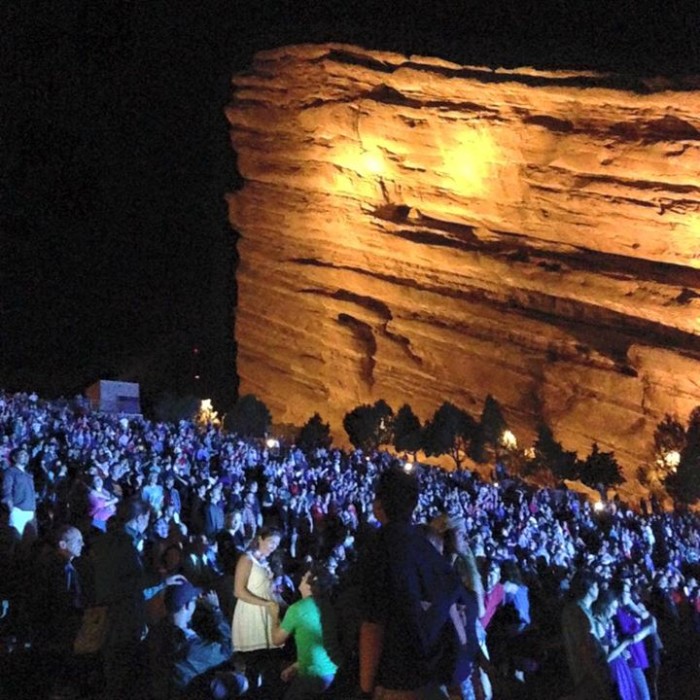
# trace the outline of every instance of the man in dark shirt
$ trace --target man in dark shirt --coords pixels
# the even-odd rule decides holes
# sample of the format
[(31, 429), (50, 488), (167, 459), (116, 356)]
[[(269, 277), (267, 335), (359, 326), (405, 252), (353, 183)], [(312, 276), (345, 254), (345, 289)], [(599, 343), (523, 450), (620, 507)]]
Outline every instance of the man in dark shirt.
[(38, 598), (35, 611), (41, 613), (38, 627), (41, 641), (47, 646), (64, 653), (72, 653), (73, 642), (81, 624), (84, 607), (84, 585), (79, 572), (75, 565), (75, 560), (81, 556), (84, 542), (80, 530), (70, 525), (64, 525), (57, 531), (55, 549), (42, 564), (39, 574)]
[(36, 497), (33, 478), (26, 470), (29, 460), (28, 452), (21, 448), (15, 451), (13, 459), (13, 466), (6, 470), (3, 477), (2, 501), (7, 507), (10, 512), (10, 526), (16, 530), (21, 539), (27, 530), (27, 535), (35, 534), (34, 522), (36, 503)]
[(599, 593), (598, 583), (593, 574), (580, 569), (574, 576), (571, 583), (571, 600), (564, 608), (562, 614), (562, 628), (565, 651), (570, 672), (574, 685), (574, 691), (571, 697), (581, 700), (611, 700), (615, 697), (605, 652), (594, 632), (591, 607)]
[(228, 499), (228, 511), (237, 510), (242, 510), (244, 505), (244, 499), (242, 493), (242, 486), (241, 482), (233, 479)]
[(362, 603), (362, 623), (360, 633), (360, 685), (363, 693), (378, 700), (387, 697), (398, 700), (421, 700), (436, 695), (438, 685), (449, 677), (451, 669), (445, 666), (445, 641), (454, 632), (450, 619), (450, 607), (465, 595), (459, 579), (448, 563), (410, 522), (418, 497), (418, 484), (416, 478), (398, 467), (382, 472), (377, 483), (374, 510), (376, 518), (382, 525), (363, 562)]
[(150, 505), (138, 498), (133, 498), (122, 503), (118, 515), (123, 525), (96, 540), (93, 551), (95, 570), (95, 588), (96, 600), (99, 605), (106, 605), (108, 610), (108, 629), (104, 650), (106, 693), (107, 698), (118, 700), (134, 695), (143, 670), (143, 650), (141, 643), (146, 633), (146, 602), (168, 586), (178, 585), (186, 580), (181, 574), (162, 579), (158, 574), (147, 570), (142, 557), (143, 537), (148, 527), (150, 518)]
[(171, 506), (178, 515), (180, 515), (182, 508), (181, 497), (178, 490), (175, 486), (175, 477), (172, 472), (165, 475), (164, 502), (165, 507)]
[(223, 530), (224, 526), (224, 507), (222, 495), (222, 485), (218, 482), (210, 491), (204, 507), (204, 533), (210, 541), (215, 540), (217, 534)]
[(53, 549), (38, 561), (31, 592), (31, 612), (35, 635), (35, 648), (40, 655), (44, 679), (55, 688), (52, 694), (63, 692), (76, 685), (84, 685), (85, 679), (80, 661), (73, 653), (73, 645), (81, 625), (85, 603), (85, 584), (76, 565), (76, 560), (80, 558), (83, 547), (83, 536), (77, 528), (65, 524), (59, 528), (55, 536)]

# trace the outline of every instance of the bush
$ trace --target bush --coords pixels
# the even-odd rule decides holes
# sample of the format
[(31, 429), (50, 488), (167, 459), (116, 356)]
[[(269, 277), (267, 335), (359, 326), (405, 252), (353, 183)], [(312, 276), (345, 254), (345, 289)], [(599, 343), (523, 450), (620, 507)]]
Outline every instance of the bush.
[(378, 445), (388, 445), (392, 443), (394, 431), (394, 411), (386, 401), (380, 399), (374, 405), (374, 409), (377, 423)]

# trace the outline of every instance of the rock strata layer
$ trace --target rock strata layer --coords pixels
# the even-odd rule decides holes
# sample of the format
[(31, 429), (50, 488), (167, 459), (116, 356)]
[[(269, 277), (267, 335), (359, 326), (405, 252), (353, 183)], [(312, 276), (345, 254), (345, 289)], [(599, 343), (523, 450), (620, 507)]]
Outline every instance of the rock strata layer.
[(276, 421), (301, 424), (316, 410), (343, 436), (342, 417), (351, 407), (384, 398), (396, 409), (405, 401), (424, 419), (447, 399), (478, 415), (487, 393), (497, 398), (522, 446), (529, 445), (538, 422), (548, 423), (567, 448), (586, 453), (595, 439), (631, 470), (650, 456), (654, 426), (668, 411), (684, 419), (700, 401), (700, 83), (643, 81), (613, 75), (463, 67), (437, 59), (373, 52), (345, 45), (290, 46), (257, 55), (249, 72), (235, 76), (233, 100), (226, 112), (244, 186), (229, 197), (230, 224), (240, 233), (236, 335), (241, 392), (257, 394), (269, 405)]

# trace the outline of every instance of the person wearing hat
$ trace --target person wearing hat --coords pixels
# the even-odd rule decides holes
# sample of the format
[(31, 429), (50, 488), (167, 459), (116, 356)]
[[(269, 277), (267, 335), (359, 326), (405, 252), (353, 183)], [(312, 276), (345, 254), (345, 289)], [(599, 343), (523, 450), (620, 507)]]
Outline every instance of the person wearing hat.
[[(239, 674), (222, 672), (217, 674), (214, 670), (230, 660), (233, 652), (232, 648), (230, 626), (222, 614), (216, 592), (206, 592), (186, 581), (180, 585), (169, 587), (165, 594), (166, 618), (150, 632), (149, 639), (153, 663), (153, 696), (155, 700), (186, 697), (235, 697), (245, 691), (247, 684), (245, 677)], [(200, 612), (209, 618), (210, 638), (203, 638), (191, 625), (194, 616)]]

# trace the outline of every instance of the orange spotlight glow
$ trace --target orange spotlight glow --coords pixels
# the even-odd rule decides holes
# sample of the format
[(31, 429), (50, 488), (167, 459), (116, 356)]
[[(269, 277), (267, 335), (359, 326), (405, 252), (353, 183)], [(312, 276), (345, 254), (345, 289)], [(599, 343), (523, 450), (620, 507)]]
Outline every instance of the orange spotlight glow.
[(385, 161), (382, 153), (380, 149), (373, 147), (365, 148), (356, 146), (339, 149), (335, 160), (338, 165), (345, 169), (351, 170), (363, 177), (374, 177), (379, 176), (385, 173), (386, 169)]
[(382, 151), (377, 146), (360, 146), (354, 144), (350, 146), (346, 145), (336, 148), (332, 159), (337, 169), (333, 174), (333, 187), (337, 193), (347, 193), (360, 198), (374, 200), (381, 196), (380, 184), (387, 175), (387, 164)]
[(441, 155), (444, 163), (445, 174), (454, 181), (456, 192), (468, 196), (484, 195), (490, 188), (490, 180), (498, 160), (499, 150), (491, 135), (483, 129), (472, 128), (464, 130), (457, 135), (456, 142), (440, 144)]
[(381, 175), (385, 170), (382, 156), (376, 152), (371, 151), (367, 151), (362, 154), (361, 159), (362, 164), (365, 170), (374, 175)]

